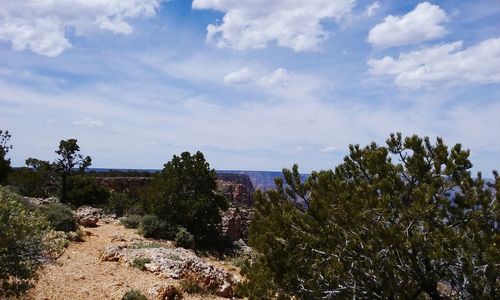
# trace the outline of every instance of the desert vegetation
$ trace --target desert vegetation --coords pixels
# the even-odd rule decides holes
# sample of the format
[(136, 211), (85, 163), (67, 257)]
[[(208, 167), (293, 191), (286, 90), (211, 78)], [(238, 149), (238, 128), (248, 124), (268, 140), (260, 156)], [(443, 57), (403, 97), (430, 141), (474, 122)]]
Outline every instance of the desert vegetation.
[[(283, 171), (283, 179), (275, 178), (275, 188), (265, 191), (257, 190), (248, 239), (249, 249), (244, 242), (228, 243), (221, 235), (221, 213), (229, 207), (229, 201), (217, 191), (216, 174), (200, 152), (174, 155), (159, 173), (148, 175), (148, 184), (138, 192), (115, 192), (101, 187), (94, 175), (84, 172), (91, 162), (91, 157), (81, 155), (76, 139), (62, 140), (57, 151), (58, 158), (53, 163), (30, 158), (26, 168), (12, 169), (7, 155), (11, 149), (9, 133), (0, 131), (0, 179), (4, 186), (0, 191), (0, 265), (1, 297), (22, 296), (35, 281), (47, 254), (46, 237), (50, 231), (78, 232), (78, 221), (72, 210), (83, 205), (99, 206), (119, 220), (124, 227), (136, 229), (144, 238), (170, 240), (175, 246), (195, 250), (199, 253), (231, 253), (235, 249), (247, 249), (226, 258), (241, 267), (243, 277), (236, 292), (216, 293), (253, 299), (349, 299), (353, 298), (388, 299), (402, 298), (419, 299), (498, 299), (500, 295), (500, 179), (497, 172), (493, 172), (493, 180), (484, 180), (482, 174), (471, 174), (470, 152), (459, 144), (449, 147), (439, 137), (434, 141), (416, 136), (391, 135), (384, 145), (349, 145), (349, 153), (335, 169), (314, 172), (304, 181), (297, 165)], [(142, 240), (107, 248), (106, 261), (114, 261), (125, 250), (131, 267), (144, 271), (154, 268), (151, 258), (161, 256), (172, 265), (196, 265), (203, 270), (211, 268), (188, 252), (163, 248), (163, 241)], [(214, 287), (201, 284), (198, 277), (179, 271), (182, 291), (196, 293), (206, 293)], [(44, 197), (55, 196), (61, 201), (37, 206), (17, 194), (27, 196)], [(123, 299), (144, 299), (141, 291), (131, 289)], [(172, 272), (167, 265), (164, 272)]]

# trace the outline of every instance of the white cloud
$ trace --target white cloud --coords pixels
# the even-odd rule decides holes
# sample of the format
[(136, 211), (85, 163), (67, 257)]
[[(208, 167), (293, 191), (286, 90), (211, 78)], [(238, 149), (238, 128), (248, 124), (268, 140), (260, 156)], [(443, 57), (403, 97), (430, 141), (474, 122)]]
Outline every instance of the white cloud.
[(193, 9), (211, 9), (221, 11), (225, 13), (221, 24), (210, 24), (207, 28), (207, 40), (219, 47), (229, 47), (241, 50), (252, 48), (263, 48), (270, 42), (276, 41), (278, 45), (290, 48), (297, 52), (304, 51), (318, 51), (321, 44), (328, 36), (320, 22), (325, 20), (340, 21), (350, 12), (356, 1), (352, 0), (339, 0), (335, 1), (327, 0), (275, 0), (271, 1), (263, 0), (193, 0)]
[(400, 54), (398, 58), (387, 56), (381, 59), (372, 59), (367, 62), (370, 67), (370, 72), (374, 75), (387, 75), (395, 77), (395, 82), (398, 86), (412, 88), (430, 87), (434, 85), (446, 85), (451, 86), (460, 83), (500, 83), (500, 37), (488, 39), (468, 48), (462, 50), (462, 41), (435, 46), (407, 53)]
[(92, 127), (100, 127), (104, 126), (104, 123), (100, 121), (91, 119), (89, 118), (84, 118), (84, 119), (72, 122), (73, 125), (78, 125)]
[(378, 10), (380, 9), (380, 5), (378, 1), (376, 1), (370, 5), (366, 7), (365, 14), (367, 17), (371, 17), (375, 15)]
[(374, 27), (369, 31), (368, 40), (373, 46), (380, 48), (387, 48), (395, 46), (407, 45), (420, 43), (424, 41), (433, 40), (444, 36), (447, 32), (442, 23), (448, 22), (448, 15), (439, 6), (430, 4), (426, 1), (417, 5), (414, 10), (401, 17), (389, 15), (385, 18), (383, 22)]
[(250, 83), (255, 80), (255, 76), (257, 76), (247, 67), (245, 67), (237, 71), (228, 74), (223, 78), (223, 82), (227, 84), (246, 84)]
[(262, 77), (257, 81), (257, 83), (266, 87), (270, 87), (285, 86), (289, 80), (290, 79), (289, 74), (287, 70), (283, 68), (278, 68), (270, 74)]
[(283, 87), (287, 85), (291, 78), (289, 72), (283, 68), (279, 68), (268, 74), (264, 74), (254, 71), (250, 70), (247, 66), (237, 71), (228, 74), (223, 78), (223, 82), (227, 84), (242, 85), (258, 85), (267, 88), (272, 88)]
[(0, 0), (0, 41), (10, 42), (14, 50), (19, 51), (29, 49), (35, 53), (52, 57), (60, 55), (66, 49), (72, 46), (66, 35), (67, 29), (73, 29), (77, 35), (84, 35), (96, 30), (105, 30), (120, 34), (130, 34), (134, 29), (127, 23), (128, 19), (154, 16), (162, 0), (39, 0), (35, 1), (29, 0)]

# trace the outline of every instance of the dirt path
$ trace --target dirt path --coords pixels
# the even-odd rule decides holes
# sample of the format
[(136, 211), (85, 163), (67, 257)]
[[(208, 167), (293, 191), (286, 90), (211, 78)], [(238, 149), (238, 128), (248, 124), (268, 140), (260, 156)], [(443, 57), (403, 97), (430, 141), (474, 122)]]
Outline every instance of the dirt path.
[[(129, 290), (133, 288), (140, 289), (146, 296), (152, 297), (146, 293), (151, 288), (159, 283), (178, 284), (177, 280), (161, 278), (151, 273), (141, 271), (126, 265), (115, 262), (103, 262), (99, 260), (100, 251), (107, 245), (112, 243), (112, 237), (117, 235), (130, 236), (136, 236), (133, 230), (127, 229), (120, 225), (108, 224), (99, 224), (99, 227), (85, 229), (93, 234), (85, 238), (85, 242), (71, 243), (62, 256), (53, 264), (47, 266), (40, 274), (40, 278), (35, 287), (31, 290), (26, 299), (116, 299), (120, 299)], [(212, 296), (189, 295), (185, 294), (183, 299), (225, 299)]]

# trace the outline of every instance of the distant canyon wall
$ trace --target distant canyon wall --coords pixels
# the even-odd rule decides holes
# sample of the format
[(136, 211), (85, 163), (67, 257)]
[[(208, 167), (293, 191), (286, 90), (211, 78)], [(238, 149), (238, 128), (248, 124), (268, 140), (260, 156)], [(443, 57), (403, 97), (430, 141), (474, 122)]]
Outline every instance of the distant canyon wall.
[[(249, 176), (242, 174), (237, 174), (225, 173), (223, 174), (218, 174), (217, 185), (217, 190), (225, 196), (230, 202), (232, 207), (253, 207), (253, 194), (255, 190)], [(118, 192), (126, 192), (137, 195), (141, 189), (145, 187), (152, 179), (152, 177), (96, 177), (97, 182), (104, 188)]]

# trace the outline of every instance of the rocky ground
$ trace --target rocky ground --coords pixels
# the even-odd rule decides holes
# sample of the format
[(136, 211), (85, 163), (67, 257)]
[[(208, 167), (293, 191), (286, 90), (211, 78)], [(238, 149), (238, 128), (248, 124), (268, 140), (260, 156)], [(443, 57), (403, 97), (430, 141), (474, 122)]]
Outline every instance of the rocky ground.
[[(48, 265), (41, 271), (39, 281), (25, 298), (30, 299), (121, 299), (124, 294), (131, 289), (139, 289), (150, 299), (167, 299), (159, 291), (174, 287), (181, 291), (180, 280), (188, 272), (199, 279), (203, 278), (221, 285), (214, 288), (214, 293), (224, 294), (229, 297), (231, 293), (227, 286), (239, 280), (239, 270), (230, 264), (206, 258), (199, 258), (190, 251), (174, 247), (169, 242), (159, 244), (155, 241), (146, 240), (136, 234), (134, 230), (125, 228), (117, 222), (109, 221), (99, 221), (98, 226), (91, 228), (85, 228), (89, 235), (85, 237), (83, 242), (72, 242), (61, 256), (53, 263)], [(131, 260), (139, 255), (144, 255), (153, 260), (144, 271), (130, 266)], [(193, 294), (183, 293), (183, 299), (228, 299), (212, 294)], [(179, 276), (173, 275), (165, 255), (172, 260), (178, 269), (173, 272)], [(149, 245), (144, 248), (140, 245)], [(154, 243), (154, 248), (149, 248)], [(116, 258), (109, 256), (114, 254)]]

